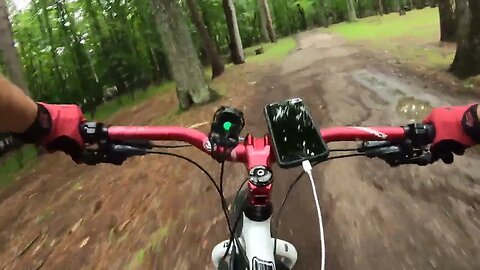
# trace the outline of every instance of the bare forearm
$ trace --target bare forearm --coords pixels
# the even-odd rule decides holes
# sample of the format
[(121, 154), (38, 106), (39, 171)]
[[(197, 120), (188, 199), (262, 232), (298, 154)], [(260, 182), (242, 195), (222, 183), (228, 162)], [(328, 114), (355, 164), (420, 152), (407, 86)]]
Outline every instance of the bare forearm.
[(13, 132), (20, 133), (25, 131), (33, 122), (37, 114), (37, 106), (34, 101), (24, 94), (22, 90), (2, 76), (0, 74), (0, 132)]

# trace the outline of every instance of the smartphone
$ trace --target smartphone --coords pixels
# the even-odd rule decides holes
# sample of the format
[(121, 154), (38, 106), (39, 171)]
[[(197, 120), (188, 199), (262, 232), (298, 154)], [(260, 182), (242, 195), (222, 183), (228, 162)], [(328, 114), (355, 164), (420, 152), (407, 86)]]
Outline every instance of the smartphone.
[(264, 109), (264, 111), (270, 134), (273, 140), (277, 161), (280, 167), (285, 168), (289, 168), (301, 165), (304, 160), (308, 160), (317, 162), (326, 160), (328, 156), (329, 150), (318, 129), (315, 125), (312, 118), (308, 112), (304, 103), (301, 98), (295, 98), (286, 101), (267, 105)]

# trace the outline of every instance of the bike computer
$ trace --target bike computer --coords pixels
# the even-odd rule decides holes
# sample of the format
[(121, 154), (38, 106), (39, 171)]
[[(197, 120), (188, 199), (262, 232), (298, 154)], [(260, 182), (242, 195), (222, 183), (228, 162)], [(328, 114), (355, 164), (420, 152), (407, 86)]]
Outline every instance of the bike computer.
[(272, 137), (275, 149), (277, 161), (280, 167), (287, 168), (298, 166), (305, 160), (316, 161), (324, 161), (328, 156), (328, 148), (321, 136), (311, 117), (307, 111), (304, 102), (299, 98), (295, 98), (286, 101), (267, 105), (264, 110), (270, 134)]

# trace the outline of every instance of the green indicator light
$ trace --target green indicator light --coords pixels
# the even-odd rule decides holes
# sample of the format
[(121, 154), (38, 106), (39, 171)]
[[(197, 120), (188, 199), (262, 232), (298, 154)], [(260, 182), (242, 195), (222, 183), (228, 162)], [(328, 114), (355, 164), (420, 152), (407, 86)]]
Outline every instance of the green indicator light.
[(223, 126), (224, 130), (229, 131), (232, 126), (232, 123), (228, 121), (224, 123)]

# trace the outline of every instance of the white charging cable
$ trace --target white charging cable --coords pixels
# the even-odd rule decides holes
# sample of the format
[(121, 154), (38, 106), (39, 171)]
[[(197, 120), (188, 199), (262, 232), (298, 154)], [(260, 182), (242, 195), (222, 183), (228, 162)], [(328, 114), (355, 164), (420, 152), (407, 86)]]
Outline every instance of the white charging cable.
[(324, 231), (322, 217), (321, 210), (318, 198), (316, 187), (313, 179), (312, 172), (312, 167), (310, 161), (306, 160), (305, 159), (302, 163), (302, 165), (304, 170), (307, 174), (310, 180), (316, 206), (317, 213), (319, 225), (319, 229), (321, 245), (321, 270), (325, 270), (325, 262), (326, 258), (325, 245)]

